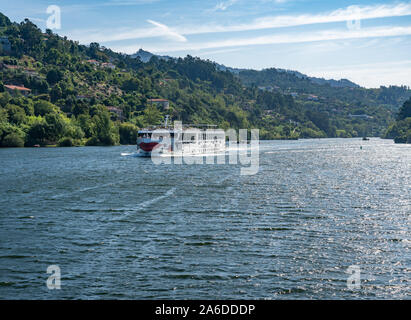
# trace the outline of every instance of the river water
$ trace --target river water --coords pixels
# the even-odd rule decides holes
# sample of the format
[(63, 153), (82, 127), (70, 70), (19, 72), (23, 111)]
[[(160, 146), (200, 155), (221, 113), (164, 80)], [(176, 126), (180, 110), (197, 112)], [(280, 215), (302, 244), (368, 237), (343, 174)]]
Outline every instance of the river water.
[[(329, 299), (409, 299), (411, 284), (410, 194), (411, 188), (411, 145), (394, 145), (392, 140), (322, 139), (291, 141), (262, 141), (260, 147), (259, 172), (255, 175), (240, 175), (241, 165), (154, 165), (150, 159), (130, 156), (135, 146), (64, 148), (0, 149), (0, 299)], [(51, 290), (46, 286), (49, 265), (58, 265), (61, 273), (61, 290)], [(350, 266), (354, 274), (346, 273)]]

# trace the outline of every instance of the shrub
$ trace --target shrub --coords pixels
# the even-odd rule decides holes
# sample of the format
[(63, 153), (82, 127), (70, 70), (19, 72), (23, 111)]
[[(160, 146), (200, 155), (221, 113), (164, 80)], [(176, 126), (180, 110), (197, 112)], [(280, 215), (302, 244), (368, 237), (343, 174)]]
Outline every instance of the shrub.
[(130, 123), (123, 123), (119, 125), (120, 144), (135, 144), (137, 139), (137, 136), (138, 128), (134, 125)]
[(15, 133), (12, 133), (5, 136), (1, 144), (2, 147), (24, 147), (24, 141), (19, 135)]
[(75, 144), (72, 138), (68, 137), (63, 137), (65, 138), (60, 139), (58, 143), (58, 146), (61, 147), (73, 147)]
[(91, 138), (87, 140), (86, 145), (87, 146), (97, 146), (101, 145), (100, 140), (99, 142), (98, 138), (93, 136), (92, 138), (91, 136)]

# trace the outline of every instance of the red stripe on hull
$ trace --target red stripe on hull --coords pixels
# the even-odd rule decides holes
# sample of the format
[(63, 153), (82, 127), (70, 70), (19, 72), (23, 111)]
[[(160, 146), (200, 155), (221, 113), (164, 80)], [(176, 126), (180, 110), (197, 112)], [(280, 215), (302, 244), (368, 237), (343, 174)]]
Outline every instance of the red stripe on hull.
[(139, 144), (139, 148), (146, 152), (150, 152), (159, 144), (156, 142), (146, 143), (142, 142)]

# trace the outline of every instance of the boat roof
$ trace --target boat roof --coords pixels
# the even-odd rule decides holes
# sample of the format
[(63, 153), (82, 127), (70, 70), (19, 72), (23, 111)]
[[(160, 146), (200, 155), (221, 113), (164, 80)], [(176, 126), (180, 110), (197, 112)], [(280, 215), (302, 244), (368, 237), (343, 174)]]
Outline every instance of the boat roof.
[[(224, 131), (223, 129), (219, 128), (218, 129), (216, 125), (205, 125), (201, 126), (195, 125), (189, 126), (191, 125), (185, 125), (181, 128), (185, 131), (195, 130), (208, 131)], [(152, 126), (154, 127), (144, 128), (138, 131), (138, 133), (151, 133), (154, 131), (174, 132), (178, 132), (182, 130), (181, 129), (177, 129), (170, 127)]]

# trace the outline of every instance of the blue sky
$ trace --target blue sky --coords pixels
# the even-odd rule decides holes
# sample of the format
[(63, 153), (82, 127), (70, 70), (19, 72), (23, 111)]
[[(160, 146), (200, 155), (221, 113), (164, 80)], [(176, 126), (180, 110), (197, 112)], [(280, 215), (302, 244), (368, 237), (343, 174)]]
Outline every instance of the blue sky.
[(133, 53), (141, 48), (158, 54), (176, 56), (194, 55), (233, 67), (260, 69), (274, 67), (296, 70), (314, 76), (337, 79), (347, 78), (365, 87), (378, 87), (382, 85), (411, 85), (411, 1), (355, 1), (262, 0), (223, 0), (195, 1), (181, 0), (177, 1), (161, 0), (102, 0), (8, 1), (0, 0), (0, 11), (18, 23), (27, 17), (44, 30), (49, 15), (46, 11), (49, 5), (58, 5), (61, 9), (61, 29), (54, 32), (85, 44), (95, 41), (118, 52)]

